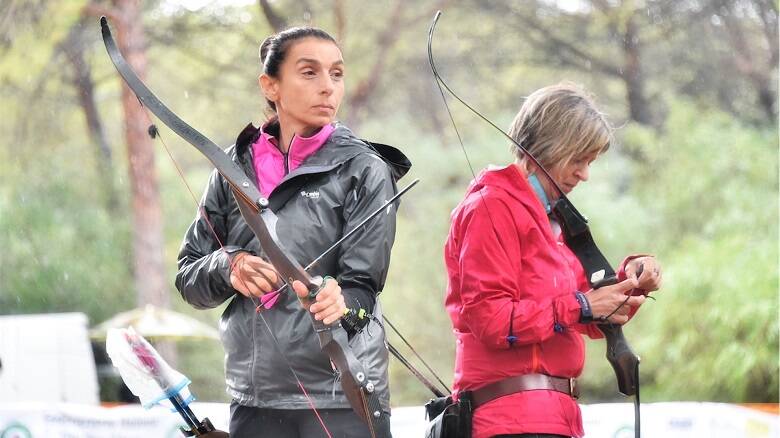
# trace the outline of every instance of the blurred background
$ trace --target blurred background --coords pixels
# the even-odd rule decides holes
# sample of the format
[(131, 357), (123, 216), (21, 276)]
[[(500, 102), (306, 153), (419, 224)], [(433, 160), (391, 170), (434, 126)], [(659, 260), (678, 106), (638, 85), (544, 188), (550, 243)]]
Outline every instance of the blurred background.
[[(390, 319), (447, 383), (451, 382), (455, 342), (443, 305), (446, 282), (442, 254), (451, 212), (473, 178), (427, 64), (427, 31), (436, 9), (443, 10), (432, 45), (439, 72), (457, 93), (505, 130), (528, 93), (566, 79), (589, 89), (617, 128), (618, 142), (594, 165), (590, 180), (570, 196), (588, 218), (598, 245), (615, 265), (629, 253), (654, 253), (665, 266), (665, 286), (624, 330), (641, 361), (642, 401), (712, 401), (734, 403), (778, 403), (778, 2), (771, 0), (550, 0), (499, 2), (470, 1), (244, 0), (83, 1), (5, 0), (0, 6), (0, 277), (0, 316), (83, 312), (90, 330), (119, 313), (151, 306), (183, 314), (215, 329), (223, 307), (201, 312), (184, 303), (173, 285), (178, 247), (212, 168), (202, 155), (158, 122), (162, 141), (145, 135), (150, 120), (123, 86), (103, 47), (97, 19), (105, 14), (125, 55), (167, 106), (218, 144), (227, 147), (247, 123), (263, 123), (266, 105), (257, 87), (259, 43), (267, 36), (292, 24), (323, 27), (340, 41), (347, 67), (347, 92), (339, 117), (363, 138), (397, 146), (413, 160), (412, 172), (399, 185), (418, 177), (423, 181), (403, 198), (390, 275), (381, 297)], [(174, 366), (194, 381), (191, 388), (201, 400), (225, 402), (221, 344), (209, 332), (186, 329), (151, 337)], [(450, 106), (476, 172), (488, 165), (509, 163), (512, 157), (503, 137), (450, 98)], [(590, 341), (583, 383), (583, 403), (621, 401), (602, 341)], [(431, 393), (394, 360), (391, 379), (394, 406), (421, 405)], [(103, 403), (124, 400), (118, 378), (105, 363), (100, 330), (91, 331)], [(38, 326), (20, 336), (54, 336), (57, 326)], [(0, 350), (0, 384), (11, 378), (8, 358)]]

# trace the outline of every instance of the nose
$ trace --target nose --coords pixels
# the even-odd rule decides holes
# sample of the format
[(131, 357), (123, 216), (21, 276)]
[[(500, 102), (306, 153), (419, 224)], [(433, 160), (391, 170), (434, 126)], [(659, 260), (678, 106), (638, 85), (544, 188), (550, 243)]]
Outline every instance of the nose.
[(320, 93), (326, 96), (330, 95), (334, 92), (335, 88), (334, 79), (328, 74), (323, 75), (324, 79), (322, 80)]
[(588, 180), (589, 176), (590, 164), (586, 162), (585, 163), (577, 168), (575, 172), (575, 176), (580, 180), (584, 182)]

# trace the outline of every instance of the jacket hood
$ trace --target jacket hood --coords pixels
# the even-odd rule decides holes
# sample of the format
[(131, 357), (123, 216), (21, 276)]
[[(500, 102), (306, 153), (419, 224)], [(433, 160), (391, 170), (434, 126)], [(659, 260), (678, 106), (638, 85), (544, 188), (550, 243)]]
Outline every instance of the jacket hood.
[(499, 189), (507, 195), (525, 203), (529, 198), (536, 201), (535, 203), (541, 205), (525, 175), (514, 164), (510, 164), (503, 167), (492, 167), (481, 171), (469, 186), (467, 194), (472, 194), (484, 189)]
[(524, 205), (538, 222), (548, 222), (547, 214), (541, 200), (537, 196), (526, 175), (523, 174), (518, 167), (512, 164), (501, 167), (493, 167), (483, 170), (470, 185), (467, 192), (467, 196), (481, 196), (477, 192), (481, 191), (494, 192), (498, 192), (498, 196), (502, 198), (511, 198)]

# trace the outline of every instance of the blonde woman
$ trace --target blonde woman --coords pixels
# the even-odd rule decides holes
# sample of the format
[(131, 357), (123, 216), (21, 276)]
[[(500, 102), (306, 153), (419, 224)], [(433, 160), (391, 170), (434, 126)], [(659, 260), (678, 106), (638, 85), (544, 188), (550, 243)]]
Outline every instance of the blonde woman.
[[(465, 198), (453, 212), (451, 227), (445, 249), (445, 258), (449, 280), (446, 304), (457, 339), (454, 385), (455, 396), (469, 390), (474, 399), (484, 401), (473, 410), (472, 438), (503, 437), (580, 437), (584, 435), (580, 410), (576, 402), (576, 379), (583, 369), (585, 354), (583, 334), (596, 338), (603, 336), (592, 321), (605, 316), (611, 323), (625, 324), (645, 299), (644, 295), (625, 297), (640, 288), (645, 293), (659, 289), (661, 282), (660, 266), (653, 256), (628, 256), (618, 269), (620, 283), (590, 291), (582, 265), (563, 241), (560, 226), (550, 214), (551, 204), (560, 195), (549, 180), (519, 148), (513, 146), (514, 161), (505, 167), (483, 171), (470, 186)], [(585, 92), (572, 84), (560, 84), (538, 90), (527, 98), (512, 124), (510, 135), (530, 152), (550, 174), (565, 194), (589, 179), (590, 164), (607, 150), (612, 139), (612, 127)]]

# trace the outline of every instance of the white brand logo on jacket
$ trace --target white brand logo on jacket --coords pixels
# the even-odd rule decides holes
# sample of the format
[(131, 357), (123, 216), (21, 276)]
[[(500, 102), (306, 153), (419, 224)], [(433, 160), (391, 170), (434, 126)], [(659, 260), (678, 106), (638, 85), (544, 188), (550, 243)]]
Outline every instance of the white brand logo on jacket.
[(311, 199), (318, 199), (320, 196), (319, 190), (307, 191), (304, 190), (300, 192), (301, 196)]

